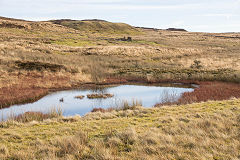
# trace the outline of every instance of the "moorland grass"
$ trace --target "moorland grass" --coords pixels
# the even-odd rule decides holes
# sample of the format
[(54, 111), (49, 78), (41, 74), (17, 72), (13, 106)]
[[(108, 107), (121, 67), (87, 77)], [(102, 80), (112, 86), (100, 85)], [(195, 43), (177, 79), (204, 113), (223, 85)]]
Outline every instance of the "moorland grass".
[[(240, 42), (239, 33), (208, 33), (174, 32), (162, 30), (137, 29), (125, 24), (115, 24), (104, 22), (86, 22), (66, 21), (59, 25), (52, 22), (35, 22), (10, 19), (0, 17), (0, 106), (8, 106), (12, 104), (34, 100), (51, 89), (72, 88), (87, 83), (101, 83), (138, 81), (149, 82), (193, 82), (201, 85), (190, 94), (186, 93), (181, 97), (181, 104), (211, 100), (223, 100), (239, 96), (240, 62)], [(0, 159), (147, 159), (239, 159), (240, 155), (239, 150), (239, 125), (240, 103), (239, 99), (224, 101), (216, 101), (186, 105), (146, 109), (138, 107), (139, 103), (125, 104), (123, 109), (106, 111), (100, 108), (83, 117), (50, 117), (37, 113), (30, 113), (20, 116), (20, 121), (9, 121), (0, 123)], [(124, 42), (117, 40), (125, 36), (131, 36), (132, 41)], [(204, 84), (200, 81), (213, 81)], [(26, 123), (21, 122), (33, 121)]]
[(238, 159), (240, 154), (239, 149), (240, 144), (239, 133), (239, 129), (240, 99), (234, 99), (226, 101), (213, 101), (188, 105), (146, 109), (138, 107), (132, 110), (105, 112), (107, 113), (98, 112), (90, 113), (83, 117), (75, 117), (51, 119), (40, 122), (21, 123), (12, 121), (1, 123), (0, 134), (1, 139), (0, 158), (3, 159)]
[[(30, 25), (31, 29), (0, 27), (1, 40), (2, 42), (0, 48), (2, 72), (7, 75), (2, 77), (12, 77), (11, 72), (24, 72), (24, 69), (19, 70), (15, 63), (16, 60), (22, 63), (28, 62), (33, 63), (37, 60), (41, 63), (51, 63), (55, 65), (64, 65), (69, 73), (74, 77), (72, 81), (81, 81), (80, 77), (90, 77), (86, 81), (91, 82), (102, 81), (109, 76), (132, 76), (145, 77), (150, 74), (154, 79), (186, 80), (186, 79), (203, 81), (210, 80), (239, 82), (239, 73), (240, 67), (238, 62), (240, 57), (238, 53), (239, 47), (239, 39), (235, 38), (224, 38), (229, 37), (238, 36), (238, 34), (215, 34), (182, 32), (175, 32), (160, 30), (153, 31), (149, 30), (140, 30), (145, 34), (132, 35), (133, 41), (121, 44), (116, 39), (125, 35), (120, 35), (113, 33), (108, 33), (108, 35), (86, 33), (80, 30), (74, 30), (68, 27), (54, 24), (51, 22), (34, 22), (16, 21), (22, 25)], [(193, 67), (196, 61), (200, 62), (201, 68)], [(7, 23), (15, 23), (15, 20), (3, 20)], [(71, 25), (77, 23), (74, 21), (66, 21)], [(95, 23), (94, 21), (87, 22), (85, 20), (84, 24)], [(75, 76), (76, 72), (79, 76)], [(13, 39), (10, 42), (9, 38)], [(155, 44), (161, 44), (160, 46)]]

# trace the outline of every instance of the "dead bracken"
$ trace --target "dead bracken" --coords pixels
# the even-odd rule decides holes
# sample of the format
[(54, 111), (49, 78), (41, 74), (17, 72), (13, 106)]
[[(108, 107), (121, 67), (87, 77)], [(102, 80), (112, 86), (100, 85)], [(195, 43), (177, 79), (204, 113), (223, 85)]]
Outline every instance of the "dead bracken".
[(88, 93), (87, 98), (92, 99), (104, 98), (104, 99), (113, 97), (115, 95), (111, 94), (89, 94)]

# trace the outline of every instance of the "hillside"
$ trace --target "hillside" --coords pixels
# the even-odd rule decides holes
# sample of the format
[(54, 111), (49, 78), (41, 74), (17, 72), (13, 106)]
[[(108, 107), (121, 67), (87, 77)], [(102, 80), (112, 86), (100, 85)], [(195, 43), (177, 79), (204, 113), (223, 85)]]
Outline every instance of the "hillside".
[(52, 23), (62, 25), (64, 26), (75, 29), (81, 31), (96, 33), (100, 33), (125, 34), (138, 34), (140, 33), (139, 30), (127, 24), (123, 23), (115, 23), (109, 22), (102, 20), (92, 19), (94, 20), (81, 20), (83, 21), (71, 20), (64, 19), (62, 20), (54, 20), (50, 22), (54, 22)]
[(105, 110), (101, 108), (95, 108), (96, 113), (90, 113), (84, 116), (64, 117), (53, 111), (49, 113), (30, 112), (16, 117), (12, 111), (9, 121), (0, 122), (0, 160), (16, 159), (20, 160), (31, 159), (100, 159), (105, 160), (138, 159), (147, 160), (170, 159), (174, 160), (203, 159), (223, 160), (228, 159), (239, 159), (240, 155), (240, 124), (240, 33), (197, 33), (174, 29), (164, 30), (151, 28), (135, 27), (122, 23), (114, 23), (101, 20), (86, 20), (82, 21), (68, 20), (42, 21), (36, 22), (0, 17), (0, 108), (5, 108), (15, 104), (33, 102), (53, 91), (90, 87), (95, 89), (100, 85), (142, 83), (149, 85), (163, 83), (192, 84), (196, 87), (193, 92), (184, 93), (177, 102), (166, 101), (148, 109), (136, 105), (130, 106), (127, 103), (125, 108)]
[[(201, 33), (159, 30), (151, 30), (142, 28), (138, 28), (140, 34), (125, 34), (128, 33), (136, 33), (136, 29), (126, 24), (117, 24), (104, 21), (94, 20), (79, 21), (67, 20), (61, 20), (54, 22), (39, 22), (18, 20), (6, 18), (1, 18), (0, 21), (0, 85), (0, 106), (5, 107), (13, 103), (19, 103), (36, 99), (47, 93), (49, 89), (73, 88), (86, 83), (112, 83), (133, 81), (150, 82), (161, 82), (165, 81), (172, 82), (190, 82), (209, 81), (240, 82), (240, 33)], [(228, 89), (227, 96), (221, 96), (229, 98), (233, 91), (225, 85), (219, 85), (218, 89), (221, 90), (221, 86)], [(208, 98), (216, 100), (220, 98), (214, 97), (216, 91), (212, 88), (210, 93), (214, 96)], [(124, 37), (131, 36), (132, 41), (123, 41)], [(234, 92), (233, 96), (238, 97), (238, 92)], [(81, 30), (77, 30), (69, 27), (75, 27)], [(213, 85), (208, 85), (208, 87), (215, 86)], [(57, 22), (62, 24), (53, 24)], [(89, 30), (95, 30), (90, 33)]]
[(25, 30), (25, 34), (27, 37), (27, 32), (31, 32), (31, 34), (34, 34), (30, 31), (41, 32), (66, 32), (67, 29), (68, 33), (70, 31), (74, 31), (69, 28), (60, 25), (56, 25), (50, 22), (43, 22), (31, 21), (27, 21), (19, 19), (15, 19), (3, 17), (0, 17), (0, 27), (2, 30), (6, 29), (4, 30), (8, 29), (18, 31), (15, 29), (19, 29), (19, 31), (21, 31)]

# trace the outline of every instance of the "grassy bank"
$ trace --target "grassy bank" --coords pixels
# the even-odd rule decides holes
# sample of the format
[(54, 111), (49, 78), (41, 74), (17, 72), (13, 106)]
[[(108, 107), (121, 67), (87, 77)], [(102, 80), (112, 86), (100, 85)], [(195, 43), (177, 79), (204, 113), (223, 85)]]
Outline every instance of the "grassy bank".
[(240, 99), (236, 99), (225, 101), (213, 101), (188, 105), (146, 109), (137, 106), (134, 110), (119, 111), (115, 111), (104, 113), (98, 112), (89, 114), (84, 117), (59, 118), (46, 120), (42, 122), (19, 123), (11, 121), (0, 124), (0, 159), (98, 159), (194, 159), (238, 159), (240, 155), (239, 149), (240, 145), (239, 132)]

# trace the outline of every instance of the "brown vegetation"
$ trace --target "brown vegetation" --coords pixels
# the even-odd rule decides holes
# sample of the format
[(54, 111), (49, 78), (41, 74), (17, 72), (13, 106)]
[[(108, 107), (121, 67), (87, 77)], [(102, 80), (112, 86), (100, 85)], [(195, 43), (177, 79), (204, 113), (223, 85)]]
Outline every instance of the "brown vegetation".
[(178, 104), (178, 105), (194, 103), (199, 102), (205, 102), (211, 100), (216, 100), (214, 101), (223, 100), (234, 98), (240, 98), (240, 85), (235, 83), (214, 82), (198, 82), (198, 87), (194, 89), (194, 91), (193, 92), (189, 92), (183, 93), (183, 94), (180, 99), (176, 102), (177, 101), (172, 102), (171, 100), (173, 99), (170, 97), (175, 95), (169, 95), (169, 99), (161, 103), (155, 105), (155, 107), (160, 107), (166, 105), (171, 105)]
[(60, 70), (62, 69), (67, 70), (65, 69), (67, 68), (62, 65), (53, 64), (49, 63), (35, 62), (25, 62), (17, 61), (15, 63), (17, 68), (18, 66), (18, 69), (23, 69), (28, 71), (30, 70), (34, 70), (41, 71), (48, 70), (52, 72), (62, 71)]
[[(186, 80), (194, 82), (199, 81), (211, 81), (240, 82), (240, 62), (239, 47), (240, 41), (238, 33), (223, 33), (219, 34), (183, 32), (174, 32), (163, 30), (136, 28), (123, 24), (114, 24), (102, 21), (83, 21), (85, 22), (67, 20), (47, 22), (34, 22), (5, 18), (1, 17), (1, 24), (5, 24), (0, 27), (0, 93), (3, 98), (0, 99), (0, 106), (7, 106), (16, 103), (24, 102), (28, 99), (34, 99), (40, 96), (49, 89), (71, 88), (86, 83), (120, 83), (132, 81), (153, 82), (165, 81), (178, 82), (182, 82)], [(118, 41), (118, 39), (131, 36), (132, 41)], [(105, 28), (99, 34), (97, 24), (102, 24)], [(111, 32), (105, 32), (106, 28), (111, 28)], [(74, 28), (74, 25), (86, 27)], [(119, 32), (123, 26), (125, 32)], [(92, 30), (86, 30), (89, 26)], [(16, 88), (16, 92), (13, 92), (13, 88)], [(56, 22), (60, 22), (57, 24), (52, 24)], [(114, 28), (119, 30), (115, 32)]]
[(113, 106), (109, 108), (106, 109), (102, 108), (93, 108), (91, 112), (102, 112), (102, 113), (115, 111), (119, 111), (134, 110), (138, 107), (141, 107), (142, 106), (142, 102), (138, 100), (134, 100), (133, 98), (132, 102), (126, 101), (121, 101), (120, 103), (116, 103), (115, 106)]
[(189, 103), (206, 101), (211, 100), (224, 100), (232, 98), (240, 98), (240, 85), (238, 84), (231, 83), (215, 82), (201, 82), (201, 85), (192, 92), (184, 93), (180, 99), (179, 99), (178, 103), (183, 104)]
[(111, 94), (89, 94), (88, 93), (87, 98), (92, 99), (104, 98), (104, 99), (113, 97), (115, 95)]
[(106, 108), (108, 109), (100, 108), (93, 108), (91, 112), (100, 112), (105, 113), (106, 112), (110, 112), (114, 110), (113, 108)]
[(21, 88), (16, 86), (14, 87), (8, 87), (0, 88), (0, 108), (3, 108), (14, 104), (25, 103), (33, 102), (37, 100), (43, 96), (45, 96), (48, 92), (49, 91), (45, 89), (35, 88)]
[(82, 95), (80, 96), (75, 96), (76, 99), (82, 99), (86, 96)]
[[(120, 83), (136, 81), (149, 82), (196, 82), (200, 86), (193, 92), (184, 94), (176, 104), (182, 104), (212, 100), (222, 100), (240, 96), (240, 89), (239, 85), (240, 79), (240, 33), (207, 33), (175, 32), (155, 29), (137, 28), (124, 24), (115, 24), (103, 21), (76, 21), (68, 20), (44, 22), (33, 22), (0, 17), (0, 107), (6, 107), (13, 104), (36, 100), (47, 93), (51, 89), (71, 88), (87, 83)], [(61, 112), (52, 112), (48, 114), (29, 112), (18, 116), (9, 121), (0, 123), (0, 159), (99, 159), (182, 159), (212, 159), (216, 160), (239, 159), (240, 155), (239, 123), (240, 103), (238, 99), (228, 101), (200, 103), (188, 105), (146, 109), (138, 106), (142, 104), (136, 100), (131, 104), (126, 102), (114, 109), (93, 108), (93, 112), (82, 118), (76, 117), (60, 118)], [(133, 40), (125, 41), (118, 41), (123, 37), (129, 37)], [(227, 81), (236, 83), (222, 83)], [(57, 119), (47, 119), (55, 117)]]
[(9, 121), (10, 120), (12, 120), (23, 123), (35, 121), (42, 121), (46, 119), (56, 118), (62, 116), (62, 111), (61, 109), (57, 109), (57, 110), (54, 109), (52, 110), (48, 113), (36, 112), (26, 112), (23, 114), (16, 116), (10, 117)]
[(59, 88), (69, 87), (68, 77), (61, 75), (51, 75), (42, 73), (32, 72), (27, 72), (25, 73), (10, 73), (11, 76), (8, 77), (4, 75), (0, 78), (0, 82), (2, 77), (3, 79), (4, 84), (0, 84), (0, 108), (7, 107), (11, 105), (16, 104), (31, 102), (35, 101), (45, 95), (48, 94), (50, 88), (56, 89)]

